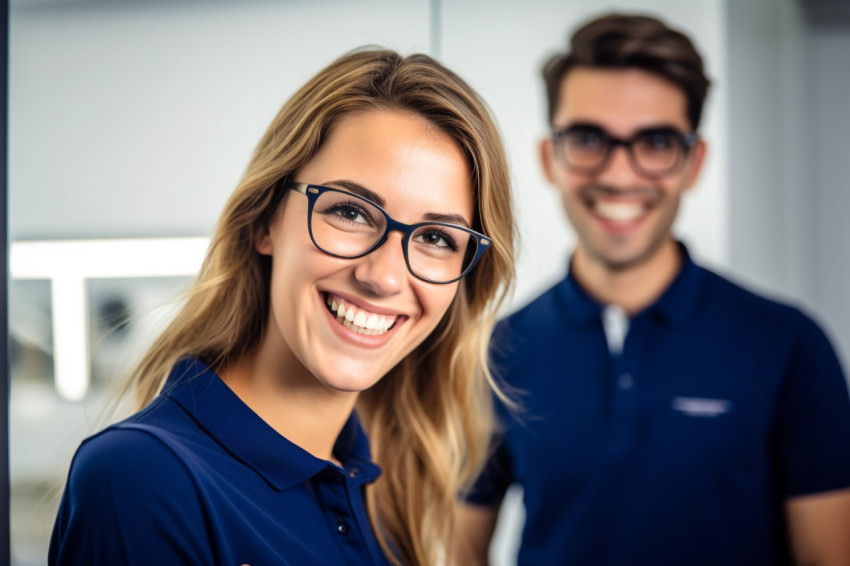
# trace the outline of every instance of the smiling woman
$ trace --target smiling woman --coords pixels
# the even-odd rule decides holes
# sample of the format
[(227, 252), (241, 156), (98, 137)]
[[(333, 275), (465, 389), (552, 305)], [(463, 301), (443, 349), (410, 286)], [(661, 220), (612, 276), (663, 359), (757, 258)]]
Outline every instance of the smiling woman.
[(314, 77), (285, 104), (258, 145), (243, 179), (226, 205), (199, 275), (184, 307), (128, 379), (126, 394), (135, 393), (140, 412), (84, 441), (74, 458), (51, 542), (49, 564), (437, 564), (449, 541), (455, 496), (476, 473), (484, 456), (491, 418), (492, 379), (485, 364), (490, 328), (513, 279), (513, 222), (505, 157), (493, 122), (481, 100), (460, 78), (427, 56), (371, 49), (346, 54)]

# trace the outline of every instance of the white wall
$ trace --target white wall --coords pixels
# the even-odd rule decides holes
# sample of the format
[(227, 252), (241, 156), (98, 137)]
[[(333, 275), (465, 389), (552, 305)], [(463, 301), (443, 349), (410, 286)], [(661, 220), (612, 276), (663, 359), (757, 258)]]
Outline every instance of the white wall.
[[(850, 259), (846, 246), (850, 239), (850, 224), (846, 220), (846, 212), (850, 207), (850, 110), (846, 107), (850, 91), (850, 9), (836, 10), (832, 19), (811, 21), (805, 10), (807, 2), (799, 0), (752, 0), (727, 3), (726, 33), (728, 40), (729, 125), (728, 140), (729, 172), (729, 274), (756, 289), (797, 304), (816, 317), (830, 335), (847, 369), (850, 359)], [(810, 9), (827, 3), (809, 0)]]
[(812, 245), (803, 253), (810, 254), (806, 265), (811, 267), (811, 280), (806, 297), (836, 340), (844, 356), (845, 369), (850, 369), (850, 239), (850, 223), (847, 218), (850, 207), (850, 107), (850, 20), (845, 19), (841, 26), (820, 28), (811, 39), (811, 67), (813, 74), (814, 92), (808, 91), (803, 98), (804, 103), (813, 110), (811, 121), (807, 123), (812, 148), (814, 169), (811, 174), (802, 180), (800, 187), (801, 199), (809, 200), (813, 205), (810, 224)]
[(730, 208), (730, 262), (742, 276), (774, 292), (789, 296), (801, 294), (807, 291), (806, 269), (801, 269), (800, 261), (811, 243), (807, 228), (810, 223), (810, 212), (799, 189), (809, 170), (810, 131), (807, 127), (806, 108), (799, 103), (810, 84), (807, 69), (807, 36), (797, 0), (751, 0), (747, 2), (730, 2), (728, 8), (729, 92), (733, 102), (730, 106), (729, 168)]
[(235, 2), (29, 2), (22, 0), (12, 5), (10, 23), (10, 94), (9, 145), (10, 239), (209, 235), (228, 194), (234, 188), (259, 138), (285, 99), (321, 67), (344, 52), (366, 43), (378, 43), (407, 52), (429, 50), (430, 12), (428, 0), (400, 3), (389, 0), (282, 2), (257, 1)]

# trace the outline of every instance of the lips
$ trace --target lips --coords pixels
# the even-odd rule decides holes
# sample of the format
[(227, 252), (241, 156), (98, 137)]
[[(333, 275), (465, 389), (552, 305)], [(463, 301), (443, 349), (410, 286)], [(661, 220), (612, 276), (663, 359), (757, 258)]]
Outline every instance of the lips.
[(377, 336), (385, 334), (396, 322), (400, 316), (369, 312), (350, 303), (337, 296), (328, 293), (325, 297), (326, 306), (340, 324), (357, 333), (369, 336)]

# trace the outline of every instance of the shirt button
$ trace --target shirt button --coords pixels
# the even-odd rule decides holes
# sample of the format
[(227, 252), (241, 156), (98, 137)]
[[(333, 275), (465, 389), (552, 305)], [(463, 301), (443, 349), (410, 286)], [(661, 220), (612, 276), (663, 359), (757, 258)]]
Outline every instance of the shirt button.
[(340, 534), (345, 534), (348, 532), (348, 528), (344, 521), (342, 519), (338, 519), (338, 525), (337, 529)]
[(348, 474), (350, 478), (354, 478), (357, 474), (359, 470), (357, 469), (359, 468), (353, 468)]
[(626, 390), (630, 389), (633, 384), (633, 377), (629, 374), (621, 374), (618, 379), (618, 384), (621, 389)]

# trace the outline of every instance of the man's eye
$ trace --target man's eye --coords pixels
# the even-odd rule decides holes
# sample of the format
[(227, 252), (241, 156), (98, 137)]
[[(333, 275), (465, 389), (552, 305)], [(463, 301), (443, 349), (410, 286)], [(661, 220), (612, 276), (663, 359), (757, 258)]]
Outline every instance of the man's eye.
[(637, 145), (645, 149), (655, 151), (665, 151), (673, 149), (676, 147), (676, 140), (671, 134), (665, 133), (652, 133), (640, 137), (636, 142)]
[(567, 138), (568, 142), (573, 146), (586, 148), (590, 149), (602, 147), (605, 142), (604, 136), (598, 132), (592, 131), (580, 131), (571, 132)]

